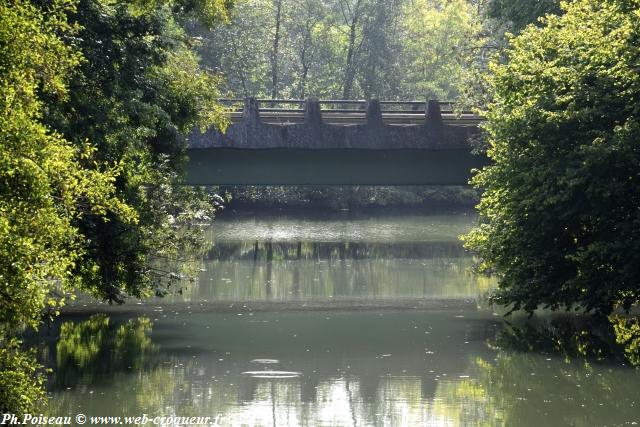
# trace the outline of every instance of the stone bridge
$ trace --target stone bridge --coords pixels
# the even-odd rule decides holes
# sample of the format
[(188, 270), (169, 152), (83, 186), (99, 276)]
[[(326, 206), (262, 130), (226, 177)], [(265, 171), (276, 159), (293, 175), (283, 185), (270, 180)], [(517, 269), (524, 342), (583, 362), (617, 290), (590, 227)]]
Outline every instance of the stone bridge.
[[(262, 108), (256, 98), (245, 99), (241, 110), (230, 107), (228, 112), (231, 123), (225, 134), (213, 129), (201, 134), (196, 131), (189, 138), (187, 183), (195, 185), (458, 185), (467, 185), (471, 170), (487, 164), (487, 158), (472, 154), (471, 142), (477, 135), (480, 118), (470, 113), (455, 114), (451, 111), (440, 111), (449, 103), (406, 101), (320, 101), (314, 98), (305, 101), (295, 100), (265, 100), (260, 102), (269, 105), (295, 104), (300, 108)], [(322, 108), (323, 105), (340, 105), (344, 108)]]

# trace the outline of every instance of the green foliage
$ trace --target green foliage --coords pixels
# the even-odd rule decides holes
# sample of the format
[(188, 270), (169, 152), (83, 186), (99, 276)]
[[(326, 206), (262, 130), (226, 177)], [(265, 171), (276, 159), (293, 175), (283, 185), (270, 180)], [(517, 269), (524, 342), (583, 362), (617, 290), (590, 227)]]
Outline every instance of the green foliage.
[(0, 341), (0, 413), (4, 414), (8, 413), (17, 414), (31, 413), (46, 402), (46, 394), (43, 388), (45, 377), (42, 369), (32, 353), (21, 350), (19, 341), (14, 339), (7, 342)]
[(530, 312), (542, 304), (553, 309), (577, 307), (607, 314), (616, 306), (628, 309), (640, 299), (640, 124), (639, 120), (640, 80), (637, 70), (640, 66), (640, 3), (636, 0), (581, 0), (564, 4), (565, 14), (560, 17), (550, 17), (543, 28), (529, 27), (510, 41), (505, 64), (493, 64), (489, 79), (495, 98), (488, 108), (486, 129), (490, 146), (488, 153), (495, 163), (477, 174), (472, 181), (485, 191), (478, 209), (486, 221), (466, 237), (466, 245), (477, 252), (481, 260), (480, 269), (498, 275), (499, 287), (492, 301)]
[(74, 223), (87, 216), (101, 217), (108, 213), (123, 223), (135, 223), (136, 215), (130, 208), (114, 197), (116, 178), (120, 171), (120, 164), (98, 160), (94, 148), (82, 140), (73, 145), (42, 124), (44, 105), (39, 96), (42, 92), (61, 100), (67, 96), (66, 84), (69, 73), (82, 60), (77, 52), (66, 45), (58, 34), (69, 37), (76, 29), (67, 23), (65, 16), (74, 6), (68, 1), (54, 1), (45, 13), (23, 1), (16, 0), (0, 4), (0, 130), (0, 258), (0, 332), (6, 328), (13, 329), (26, 323), (35, 326), (44, 307), (57, 308), (62, 300), (53, 296), (52, 291), (68, 289), (72, 281), (71, 271), (83, 252), (83, 240)]
[(465, 67), (476, 54), (483, 41), (479, 34), (481, 30), (480, 20), (473, 5), (465, 0), (444, 1), (418, 0), (407, 4), (406, 20), (405, 49), (404, 59), (406, 76), (403, 82), (405, 97), (417, 96), (432, 99), (455, 99), (459, 92)]
[(630, 364), (636, 367), (640, 367), (640, 319), (636, 318), (631, 318), (631, 319), (620, 316), (613, 316), (610, 320), (613, 326), (616, 338), (616, 342), (624, 347), (624, 353)]
[(488, 11), (488, 15), (493, 18), (505, 23), (513, 33), (518, 33), (528, 25), (539, 23), (539, 18), (549, 14), (557, 14), (561, 13), (560, 0), (493, 0), (489, 6)]
[(117, 196), (136, 211), (137, 222), (126, 222), (111, 214), (106, 221), (95, 215), (86, 215), (76, 224), (86, 240), (83, 257), (75, 265), (74, 275), (84, 289), (112, 302), (123, 302), (128, 295), (139, 297), (165, 293), (167, 288), (182, 277), (178, 268), (169, 271), (155, 267), (157, 259), (176, 259), (199, 242), (194, 224), (211, 218), (215, 210), (208, 194), (180, 186), (187, 145), (183, 136), (195, 127), (206, 128), (212, 125), (224, 130), (226, 123), (222, 110), (216, 102), (218, 77), (200, 69), (197, 57), (191, 49), (191, 42), (180, 26), (180, 21), (192, 15), (172, 2), (116, 2), (81, 0), (71, 18), (79, 28), (76, 39), (70, 40), (82, 54), (84, 59), (74, 77), (74, 83), (65, 102), (49, 99), (48, 124), (77, 144), (89, 139), (96, 147), (99, 160), (120, 165), (122, 172), (114, 183)]
[[(276, 73), (277, 92), (281, 98), (303, 98), (310, 95), (330, 99), (341, 99), (347, 92), (350, 98), (419, 99), (437, 96), (442, 99), (455, 97), (459, 92), (460, 75), (480, 53), (479, 47), (484, 43), (480, 19), (481, 11), (469, 0), (333, 0), (320, 2), (309, 0), (282, 0)], [(271, 97), (274, 70), (271, 66), (276, 23), (273, 0), (240, 0), (235, 7), (228, 26), (219, 26), (210, 31), (191, 29), (205, 40), (199, 49), (207, 65), (224, 73), (226, 79), (223, 87), (232, 96)]]
[[(58, 311), (67, 293), (81, 287), (111, 301), (122, 301), (128, 295), (162, 294), (170, 284), (181, 279), (179, 262), (186, 251), (202, 249), (196, 222), (209, 222), (217, 204), (208, 193), (179, 186), (187, 144), (182, 136), (196, 127), (205, 128), (214, 125), (224, 130), (226, 122), (215, 98), (218, 78), (200, 69), (197, 56), (190, 50), (191, 42), (180, 27), (180, 22), (199, 14), (207, 25), (226, 20), (229, 0), (197, 0), (112, 2), (59, 0), (49, 1), (8, 0), (0, 4), (0, 211), (0, 340), (4, 340), (25, 325), (36, 327), (44, 309)], [(42, 396), (40, 377), (33, 377), (38, 365), (29, 356), (18, 352), (16, 343), (11, 341), (0, 352), (0, 370), (4, 413), (30, 411)], [(175, 271), (159, 270), (154, 262), (163, 257), (174, 261)]]

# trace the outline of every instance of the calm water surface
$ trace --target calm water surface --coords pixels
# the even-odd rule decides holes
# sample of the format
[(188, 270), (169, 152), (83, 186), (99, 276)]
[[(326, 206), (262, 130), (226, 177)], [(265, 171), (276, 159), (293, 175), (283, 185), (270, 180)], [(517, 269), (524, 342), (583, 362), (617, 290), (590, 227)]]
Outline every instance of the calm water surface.
[(345, 215), (326, 218), (299, 217), (229, 217), (218, 220), (210, 235), (213, 246), (203, 263), (198, 282), (165, 299), (128, 304), (124, 309), (80, 303), (31, 340), (38, 344), (43, 358), (54, 370), (49, 383), (52, 414), (141, 415), (219, 416), (220, 425), (277, 426), (390, 426), (633, 425), (640, 422), (640, 375), (632, 366), (639, 341), (616, 342), (612, 325), (594, 326), (588, 318), (542, 316), (532, 323), (513, 319), (510, 325), (479, 301), (494, 282), (472, 276), (468, 270), (473, 262), (456, 237), (473, 226), (474, 215), (462, 214), (356, 217)]

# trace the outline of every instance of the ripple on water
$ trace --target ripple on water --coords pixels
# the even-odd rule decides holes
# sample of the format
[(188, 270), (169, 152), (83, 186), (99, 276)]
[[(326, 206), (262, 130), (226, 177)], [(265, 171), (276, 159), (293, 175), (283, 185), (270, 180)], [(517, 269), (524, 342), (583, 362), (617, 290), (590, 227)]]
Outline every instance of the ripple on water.
[(277, 379), (294, 378), (299, 377), (302, 375), (300, 372), (286, 371), (278, 371), (266, 370), (264, 371), (248, 371), (242, 372), (242, 376), (243, 375), (249, 376), (253, 378), (261, 378)]
[(250, 363), (263, 364), (276, 364), (280, 363), (280, 361), (276, 359), (260, 358), (256, 359), (254, 359), (250, 361)]

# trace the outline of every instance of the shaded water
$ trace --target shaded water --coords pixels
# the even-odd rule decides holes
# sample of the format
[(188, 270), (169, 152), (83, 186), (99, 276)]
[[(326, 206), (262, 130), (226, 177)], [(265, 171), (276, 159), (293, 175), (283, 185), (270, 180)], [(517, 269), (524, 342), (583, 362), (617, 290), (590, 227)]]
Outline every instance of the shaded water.
[(33, 340), (41, 343), (41, 355), (54, 370), (49, 385), (52, 398), (49, 412), (56, 415), (78, 414), (113, 416), (218, 416), (219, 425), (346, 425), (406, 426), (421, 425), (629, 425), (640, 422), (637, 391), (640, 376), (631, 365), (639, 359), (633, 334), (617, 344), (613, 326), (579, 318), (547, 318), (511, 327), (489, 309), (479, 308), (478, 299), (493, 283), (468, 274), (471, 261), (456, 238), (473, 225), (474, 217), (466, 214), (412, 216), (308, 218), (291, 217), (231, 218), (218, 221), (211, 237), (215, 244), (204, 261), (198, 283), (167, 299), (129, 305), (123, 310), (97, 305), (76, 308), (65, 313)]

